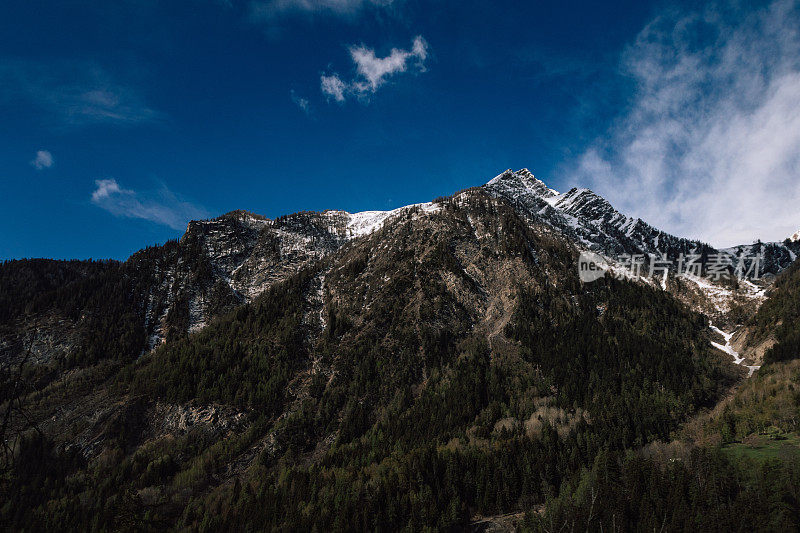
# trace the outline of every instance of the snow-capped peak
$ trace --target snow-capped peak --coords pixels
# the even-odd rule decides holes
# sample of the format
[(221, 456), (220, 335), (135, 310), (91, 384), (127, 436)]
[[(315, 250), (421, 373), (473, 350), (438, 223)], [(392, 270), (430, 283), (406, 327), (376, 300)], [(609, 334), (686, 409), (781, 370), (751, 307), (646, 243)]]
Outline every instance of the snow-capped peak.
[(491, 189), (501, 190), (507, 193), (517, 192), (512, 196), (517, 196), (522, 193), (533, 194), (547, 200), (547, 199), (559, 196), (559, 192), (550, 188), (543, 182), (535, 177), (526, 167), (515, 172), (510, 169), (495, 177), (485, 185)]
[(614, 256), (619, 254), (648, 253), (656, 254), (669, 252), (674, 255), (701, 247), (701, 243), (689, 241), (664, 233), (650, 226), (638, 218), (626, 216), (615, 209), (607, 200), (587, 188), (573, 188), (562, 195), (549, 188), (524, 169), (516, 172), (509, 170), (491, 180), (485, 187), (490, 194), (504, 198), (514, 206), (537, 220), (556, 228), (589, 249)]

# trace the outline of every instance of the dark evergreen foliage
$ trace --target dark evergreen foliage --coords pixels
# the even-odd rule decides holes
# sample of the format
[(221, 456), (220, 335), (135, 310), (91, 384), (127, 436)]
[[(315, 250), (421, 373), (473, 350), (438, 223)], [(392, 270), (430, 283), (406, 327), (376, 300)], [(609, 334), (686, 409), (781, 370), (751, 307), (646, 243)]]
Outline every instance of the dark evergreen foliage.
[[(692, 530), (746, 529), (791, 530), (798, 522), (798, 467), (794, 464), (732, 462), (714, 451), (700, 450), (668, 464), (640, 453), (651, 442), (669, 439), (687, 417), (720, 399), (730, 380), (708, 342), (706, 321), (663, 292), (640, 284), (606, 278), (583, 286), (574, 271), (576, 250), (549, 232), (539, 232), (504, 205), (479, 197), (467, 212), (452, 199), (441, 199), (442, 213), (436, 229), (414, 227), (414, 210), (392, 229), (393, 246), (380, 257), (365, 247), (344, 247), (334, 261), (310, 265), (242, 307), (230, 289), (213, 281), (213, 267), (193, 239), (141, 251), (125, 263), (65, 265), (2, 265), (0, 284), (33, 279), (29, 303), (7, 311), (6, 323), (31, 313), (54, 312), (87, 323), (81, 345), (62, 368), (113, 363), (113, 378), (96, 384), (123, 406), (97, 426), (102, 455), (88, 464), (77, 452), (31, 432), (21, 443), (14, 466), (3, 476), (0, 518), (5, 529), (254, 531), (463, 530), (474, 516), (529, 510), (523, 526), (531, 530)], [(475, 253), (489, 265), (513, 263), (531, 282), (504, 295), (517, 306), (503, 331), (483, 331), (454, 287), (464, 287), (461, 297), (483, 290), (455, 250), (467, 227), (473, 232), (469, 216), (492, 221)], [(145, 356), (144, 303), (167, 266), (181, 265), (215, 303), (217, 318), (197, 334), (186, 335), (190, 303), (178, 290), (167, 318), (168, 342)], [(146, 413), (155, 405), (193, 404), (226, 406), (244, 414), (243, 426), (210, 431), (190, 427), (167, 438), (148, 439)], [(321, 310), (308, 302), (324, 272), (325, 330), (309, 319)], [(775, 303), (774, 316), (793, 316), (797, 298)], [(792, 341), (789, 325), (778, 346)], [(793, 284), (797, 268), (779, 283)]]

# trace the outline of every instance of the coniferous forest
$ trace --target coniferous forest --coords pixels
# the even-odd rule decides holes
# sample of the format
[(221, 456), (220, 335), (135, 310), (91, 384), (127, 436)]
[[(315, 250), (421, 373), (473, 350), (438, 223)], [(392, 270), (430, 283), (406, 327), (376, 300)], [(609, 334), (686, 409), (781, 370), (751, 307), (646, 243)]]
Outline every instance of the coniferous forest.
[[(798, 264), (778, 277), (767, 301), (750, 321), (755, 336), (777, 332), (758, 375), (748, 380), (709, 341), (709, 320), (657, 286), (609, 277), (583, 285), (574, 270), (575, 248), (565, 239), (525, 220), (504, 204), (480, 195), (469, 206), (446, 200), (433, 222), (411, 215), (368, 238), (306, 266), (243, 305), (215, 288), (198, 245), (190, 240), (144, 250), (126, 262), (11, 261), (0, 266), (4, 298), (3, 328), (10, 339), (32, 321), (68, 321), (71, 344), (64, 356), (40, 362), (23, 341), (7, 343), (2, 378), (5, 445), (0, 516), (6, 530), (110, 530), (451, 531), (479, 527), (481, 517), (513, 515), (517, 528), (527, 531), (589, 530), (642, 531), (795, 530), (800, 522), (800, 455), (789, 445), (774, 456), (745, 453), (748, 440), (767, 434), (791, 444), (800, 428), (800, 370), (797, 366)], [(179, 293), (164, 316), (165, 341), (147, 350), (146, 303), (170, 262), (179, 262), (214, 299), (215, 316), (199, 331), (186, 332), (191, 309)], [(503, 320), (482, 322), (479, 297), (509, 302)], [(376, 245), (387, 242), (389, 251), (376, 252)]]
[(800, 533), (800, 0), (452, 1), (382, 0), (0, 0), (0, 324), (0, 533), (72, 532), (479, 533)]

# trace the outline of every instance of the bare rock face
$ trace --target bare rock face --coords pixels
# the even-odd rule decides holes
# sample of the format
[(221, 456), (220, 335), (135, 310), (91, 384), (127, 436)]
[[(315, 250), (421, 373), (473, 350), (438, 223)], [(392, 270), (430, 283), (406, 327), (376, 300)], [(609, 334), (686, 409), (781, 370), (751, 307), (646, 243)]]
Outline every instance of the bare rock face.
[[(317, 261), (323, 260), (353, 241), (366, 238), (413, 215), (423, 218), (422, 226), (429, 223), (442, 207), (435, 202), (409, 206), (389, 211), (369, 211), (353, 214), (341, 211), (295, 213), (272, 220), (246, 211), (234, 211), (214, 219), (190, 222), (182, 239), (138, 252), (120, 266), (121, 276), (132, 280), (129, 298), (146, 336), (139, 353), (149, 352), (169, 339), (200, 330), (214, 318), (252, 301), (269, 288)], [(530, 224), (551, 229), (583, 250), (590, 250), (615, 260), (624, 255), (641, 254), (676, 258), (681, 254), (724, 254), (734, 263), (744, 255), (762, 254), (762, 274), (775, 275), (789, 266), (800, 253), (798, 234), (781, 243), (758, 243), (717, 250), (702, 242), (672, 236), (638, 219), (621, 214), (604, 198), (587, 189), (574, 188), (563, 194), (550, 188), (527, 170), (505, 171), (479, 189), (510, 207)], [(35, 332), (37, 363), (63, 356), (79, 344), (80, 321), (50, 314), (29, 316), (0, 337), (0, 355), (5, 359), (20, 356), (24, 331)], [(731, 288), (688, 278), (681, 282), (661, 284), (688, 304), (718, 320), (733, 309), (755, 309), (763, 299), (765, 285)], [(459, 194), (463, 204), (476, 201), (475, 195)]]
[(619, 212), (605, 199), (588, 189), (574, 188), (562, 194), (546, 186), (526, 169), (518, 171), (507, 170), (487, 183), (484, 188), (489, 194), (505, 200), (532, 221), (548, 225), (572, 240), (580, 248), (601, 254), (613, 260), (637, 254), (659, 257), (666, 256), (674, 264), (678, 257), (697, 253), (705, 258), (713, 254), (722, 256), (734, 268), (744, 259), (760, 256), (759, 268), (761, 281), (728, 284), (693, 276), (674, 276), (661, 285), (692, 308), (706, 314), (718, 323), (734, 326), (753, 314), (764, 300), (766, 291), (775, 275), (789, 267), (800, 253), (800, 241), (760, 242), (723, 249), (716, 249), (703, 242), (677, 237), (652, 227), (641, 219), (627, 216)]
[(548, 188), (540, 181), (535, 179), (526, 168), (516, 172), (509, 170), (491, 180), (483, 187), (491, 194), (505, 200), (532, 219), (548, 224), (574, 240), (578, 245), (590, 250), (611, 256), (623, 254), (650, 253), (654, 254), (667, 253), (674, 255), (702, 250), (709, 247), (703, 243), (675, 237), (650, 226), (640, 219), (626, 216), (619, 212), (606, 200), (588, 189), (574, 188), (563, 194)]
[(286, 279), (308, 265), (324, 258), (354, 239), (368, 235), (411, 208), (432, 209), (432, 203), (389, 211), (371, 211), (353, 214), (342, 211), (304, 212), (283, 216), (273, 220), (244, 211), (236, 211), (210, 220), (190, 222), (182, 239), (176, 244), (177, 256), (167, 263), (159, 285), (153, 288), (147, 306), (146, 321), (149, 338), (148, 349), (152, 349), (165, 341), (170, 335), (196, 331), (204, 326), (213, 318), (241, 304), (251, 301), (271, 286)]
[(246, 423), (246, 413), (238, 412), (228, 406), (214, 405), (197, 406), (193, 405), (178, 405), (157, 403), (148, 412), (155, 434), (166, 434), (186, 432), (194, 428), (202, 428), (209, 431), (218, 431), (223, 432), (239, 428)]
[(490, 194), (505, 200), (532, 219), (546, 223), (571, 238), (581, 247), (613, 257), (625, 254), (653, 254), (658, 256), (665, 254), (671, 258), (690, 253), (721, 253), (730, 257), (733, 262), (743, 253), (749, 254), (762, 253), (764, 257), (762, 268), (764, 273), (776, 274), (790, 265), (800, 253), (800, 242), (780, 243), (757, 243), (718, 250), (703, 242), (674, 236), (651, 226), (641, 219), (627, 216), (619, 212), (605, 199), (588, 189), (574, 188), (563, 194), (549, 188), (526, 169), (518, 171), (507, 170), (487, 183), (484, 187)]
[(309, 262), (321, 258), (340, 247), (346, 240), (345, 227), (348, 215), (340, 212), (312, 213), (299, 213), (271, 220), (244, 212), (234, 212), (209, 221), (191, 222), (181, 242), (182, 246), (198, 248), (208, 259), (212, 270), (211, 275), (228, 284), (230, 288), (247, 301), (259, 294), (267, 287), (293, 273)]
[[(44, 431), (76, 450), (91, 468), (111, 468), (125, 460), (138, 469), (137, 496), (148, 505), (173, 504), (177, 515), (196, 490), (222, 487), (253, 467), (262, 475), (285, 458), (312, 463), (348, 446), (361, 445), (365, 429), (392, 417), (401, 420), (397, 434), (437, 435), (414, 422), (444, 398), (453, 412), (460, 403), (475, 403), (460, 419), (443, 410), (437, 419), (448, 420), (467, 442), (488, 442), (516, 429), (538, 436), (547, 424), (564, 438), (573, 429), (602, 420), (586, 406), (559, 404), (557, 382), (542, 372), (567, 368), (573, 376), (588, 376), (601, 359), (570, 352), (571, 333), (586, 325), (587, 346), (653, 311), (627, 354), (650, 357), (665, 345), (659, 367), (693, 377), (703, 366), (688, 366), (710, 341), (739, 365), (709, 376), (708, 383), (725, 385), (753, 370), (776, 338), (751, 336), (746, 323), (764, 301), (770, 283), (720, 282), (671, 273), (661, 281), (645, 274), (632, 283), (600, 283), (590, 288), (577, 276), (578, 256), (590, 250), (619, 266), (623, 255), (715, 253), (734, 259), (746, 254), (764, 253), (764, 271), (781, 272), (796, 256), (800, 243), (758, 243), (722, 250), (668, 234), (616, 210), (608, 201), (586, 188), (559, 194), (525, 170), (504, 172), (484, 185), (431, 202), (388, 211), (296, 213), (271, 220), (242, 210), (190, 224), (183, 238), (137, 252), (126, 262), (96, 267), (97, 273), (77, 276), (67, 295), (48, 285), (53, 297), (15, 310), (11, 320), (0, 321), (0, 362), (17, 361), (27, 341), (32, 363), (43, 364), (85, 353), (85, 359), (41, 377), (46, 390), (30, 403)], [(500, 392), (519, 387), (509, 412), (491, 414), (490, 397), (468, 399), (477, 379)], [(711, 337), (702, 318), (686, 310), (687, 306), (711, 317), (717, 336)], [(677, 365), (673, 363), (688, 335), (691, 345)], [(679, 333), (650, 338), (680, 323)], [(683, 378), (675, 380), (674, 392), (689, 382)], [(167, 492), (159, 485), (173, 478)], [(571, 388), (582, 391), (580, 379)]]
[[(190, 222), (186, 233), (178, 244), (182, 254), (165, 286), (158, 289), (159, 293), (173, 295), (159, 317), (149, 315), (148, 323), (154, 325), (151, 334), (151, 348), (167, 337), (169, 324), (165, 322), (171, 312), (187, 318), (179, 324), (179, 333), (192, 332), (204, 326), (211, 318), (242, 303), (249, 302), (270, 286), (285, 279), (310, 263), (320, 259), (339, 248), (346, 240), (345, 232), (346, 216), (334, 212), (324, 213), (300, 213), (272, 220), (239, 210), (212, 220)], [(172, 306), (181, 306), (177, 313)]]
[(17, 327), (13, 329), (7, 334), (0, 337), (0, 360), (16, 366), (24, 357), (28, 364), (44, 364), (53, 359), (60, 360), (65, 358), (79, 345), (80, 331), (80, 322), (61, 315), (57, 313), (48, 313), (29, 320), (22, 320), (17, 323)]

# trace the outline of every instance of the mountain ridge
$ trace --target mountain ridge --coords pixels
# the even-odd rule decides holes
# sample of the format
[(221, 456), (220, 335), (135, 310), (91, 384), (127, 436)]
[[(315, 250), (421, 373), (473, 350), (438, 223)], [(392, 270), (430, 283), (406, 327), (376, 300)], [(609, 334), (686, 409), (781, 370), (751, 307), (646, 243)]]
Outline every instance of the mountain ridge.
[[(270, 219), (248, 211), (236, 210), (212, 219), (191, 221), (180, 241), (135, 253), (125, 263), (135, 270), (151, 269), (156, 279), (148, 285), (142, 320), (148, 339), (144, 351), (149, 351), (162, 343), (172, 334), (197, 331), (222, 312), (252, 300), (273, 284), (286, 279), (300, 268), (322, 259), (356, 239), (368, 236), (393, 221), (409, 215), (429, 216), (440, 212), (444, 201), (457, 201), (465, 192), (431, 202), (414, 204), (387, 211), (366, 211), (353, 213), (337, 210), (299, 212)], [(543, 224), (564, 235), (582, 248), (600, 253), (615, 260), (626, 254), (667, 254), (672, 260), (680, 254), (718, 252), (707, 244), (674, 236), (653, 227), (640, 219), (626, 216), (618, 211), (606, 200), (588, 189), (572, 188), (564, 194), (550, 188), (525, 168), (515, 172), (509, 169), (476, 188), (508, 203), (530, 221)], [(764, 251), (764, 273), (776, 274), (788, 266), (800, 252), (800, 242), (743, 245), (721, 251), (733, 261), (741, 255)], [(691, 283), (688, 300), (700, 298), (707, 300), (699, 309), (713, 309), (720, 297), (716, 288), (710, 292), (705, 284)], [(738, 296), (725, 288), (724, 301), (732, 301)], [(744, 294), (749, 298), (759, 295), (751, 291)]]
[[(14, 262), (0, 266), (0, 283), (34, 280), (31, 296), (23, 292), (0, 327), (2, 360), (26, 365), (25, 412), (11, 418), (14, 431), (35, 420), (37, 432), (21, 434), (19, 476), (10, 478), (11, 505), (0, 509), (20, 529), (39, 529), (55, 521), (70, 529), (160, 528), (227, 530), (245, 527), (270, 530), (464, 529), (477, 516), (540, 509), (598, 459), (667, 441), (686, 419), (713, 405), (748, 372), (731, 361), (730, 334), (724, 333), (727, 351), (720, 351), (705, 315), (735, 316), (738, 297), (754, 289), (753, 308), (766, 298), (763, 287), (731, 280), (716, 284), (671, 274), (663, 285), (649, 278), (607, 276), (588, 284), (579, 278), (578, 257), (589, 248), (606, 254), (645, 253), (657, 240), (690, 251), (697, 246), (621, 218), (608, 203), (585, 189), (559, 194), (525, 172), (509, 171), (489, 183), (426, 203), (383, 212), (301, 212), (271, 220), (241, 211), (190, 224), (182, 239), (139, 251), (126, 262), (93, 265)], [(2, 386), (3, 395), (11, 395), (18, 387)]]

